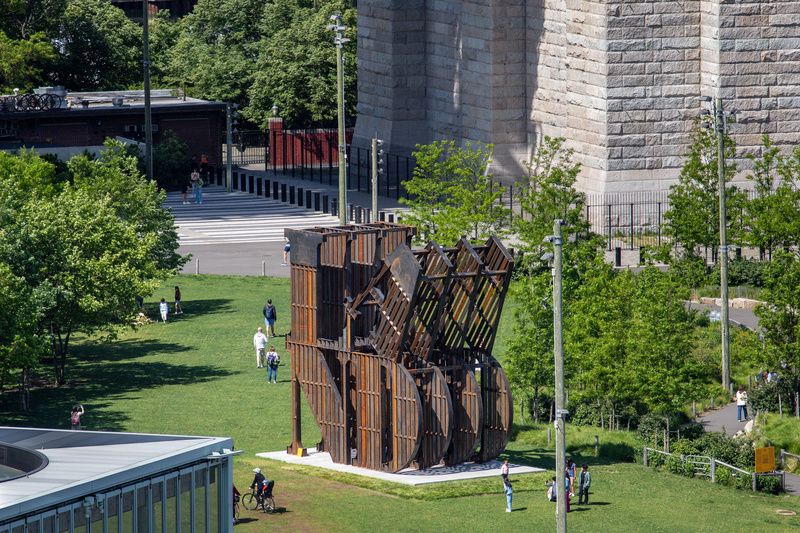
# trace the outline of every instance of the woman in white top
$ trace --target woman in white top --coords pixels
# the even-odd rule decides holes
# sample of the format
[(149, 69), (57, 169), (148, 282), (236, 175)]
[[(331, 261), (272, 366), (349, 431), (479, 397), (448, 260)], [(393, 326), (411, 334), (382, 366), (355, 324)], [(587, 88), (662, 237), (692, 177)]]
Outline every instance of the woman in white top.
[(737, 415), (737, 421), (741, 422), (748, 419), (747, 407), (748, 397), (743, 385), (740, 385), (738, 390), (736, 393)]

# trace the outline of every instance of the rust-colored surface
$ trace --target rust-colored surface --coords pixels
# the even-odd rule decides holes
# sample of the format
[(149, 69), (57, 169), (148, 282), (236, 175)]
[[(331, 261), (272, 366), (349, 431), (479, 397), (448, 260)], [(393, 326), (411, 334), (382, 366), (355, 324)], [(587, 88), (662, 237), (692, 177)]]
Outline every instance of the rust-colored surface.
[(413, 227), (379, 223), (307, 230), (285, 230), (291, 244), (291, 332), (286, 341), (291, 354), (293, 438), (289, 451), (302, 447), (300, 428), (300, 390), (306, 396), (323, 437), (317, 447), (330, 453), (335, 462), (395, 472), (411, 466), (419, 468), (498, 457), (507, 444), (513, 413), (510, 387), (502, 369), (491, 353), (514, 261), (499, 241), (491, 237), (484, 246), (473, 246), (463, 239), (453, 248), (443, 248), (434, 242), (415, 252), (410, 249)]

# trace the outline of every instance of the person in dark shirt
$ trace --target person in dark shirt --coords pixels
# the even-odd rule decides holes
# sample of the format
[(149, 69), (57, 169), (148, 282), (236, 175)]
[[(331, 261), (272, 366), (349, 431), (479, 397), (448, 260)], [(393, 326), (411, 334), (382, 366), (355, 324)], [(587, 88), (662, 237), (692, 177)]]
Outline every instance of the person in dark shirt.
[(250, 486), (251, 489), (255, 489), (259, 495), (263, 489), (264, 483), (266, 479), (262, 473), (260, 468), (254, 468), (253, 471), (255, 474), (254, 479)]

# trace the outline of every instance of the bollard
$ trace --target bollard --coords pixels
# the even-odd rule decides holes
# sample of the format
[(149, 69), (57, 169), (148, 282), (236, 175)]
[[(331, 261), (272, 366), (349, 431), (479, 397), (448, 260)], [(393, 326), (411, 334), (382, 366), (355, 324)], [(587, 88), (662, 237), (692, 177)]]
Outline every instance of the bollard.
[(714, 400), (713, 396), (710, 400), (710, 408), (713, 409), (714, 407)]
[(251, 175), (248, 178), (248, 192), (253, 195), (255, 189), (254, 184), (255, 180), (255, 176)]
[(711, 482), (714, 483), (715, 481), (716, 462), (714, 458), (712, 457), (710, 461), (710, 474)]
[(280, 201), (286, 203), (287, 201), (287, 188), (286, 184), (282, 183), (280, 185)]
[(233, 171), (235, 172), (232, 172), (232, 180), (231, 187), (234, 191), (238, 189), (238, 172)]
[(330, 201), (330, 214), (333, 216), (338, 216), (337, 203), (337, 202), (336, 198), (332, 198)]
[(270, 180), (265, 178), (264, 181), (264, 196), (268, 199), (271, 195), (271, 184)]
[(304, 205), (304, 190), (302, 187), (298, 187), (297, 190), (297, 203), (298, 207), (303, 207)]
[(263, 193), (263, 178), (259, 176), (256, 180), (257, 190), (256, 195), (260, 197)]
[(318, 212), (321, 210), (321, 205), (320, 198), (321, 200), (321, 195), (319, 192), (315, 192), (314, 195), (314, 210)]
[(275, 181), (273, 182), (272, 183), (272, 198), (275, 200), (279, 200), (280, 195), (279, 192), (280, 186), (279, 182)]
[(327, 195), (323, 195), (322, 198), (322, 211), (324, 214), (328, 214), (330, 210), (329, 205), (329, 196)]
[(196, 258), (196, 262), (195, 275), (199, 275), (200, 271), (200, 263), (199, 258)]
[(291, 185), (289, 187), (289, 199), (288, 203), (293, 205), (294, 203), (295, 205), (295, 186)]
[(547, 442), (548, 448), (551, 444), (551, 434), (552, 428), (548, 426), (547, 433)]
[(614, 250), (614, 263), (615, 267), (621, 267), (622, 260), (621, 259), (621, 255), (622, 251), (621, 247), (616, 247)]
[(306, 208), (311, 209), (312, 207), (312, 191), (308, 190), (306, 190), (305, 203)]
[(266, 261), (262, 260), (262, 276), (266, 276)]
[(645, 467), (648, 466), (648, 451), (647, 447), (643, 447), (643, 464)]

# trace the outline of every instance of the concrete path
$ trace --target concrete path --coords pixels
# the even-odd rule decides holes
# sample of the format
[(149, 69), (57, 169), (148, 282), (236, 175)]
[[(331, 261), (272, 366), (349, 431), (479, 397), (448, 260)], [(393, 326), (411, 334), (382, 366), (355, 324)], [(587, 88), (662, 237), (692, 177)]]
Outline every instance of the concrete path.
[[(744, 309), (735, 309), (729, 307), (729, 322), (733, 324), (753, 330), (758, 329), (758, 318), (752, 310)], [(687, 304), (690, 309), (708, 311), (720, 311), (721, 307), (709, 304), (702, 304), (695, 302), (691, 302)]]

